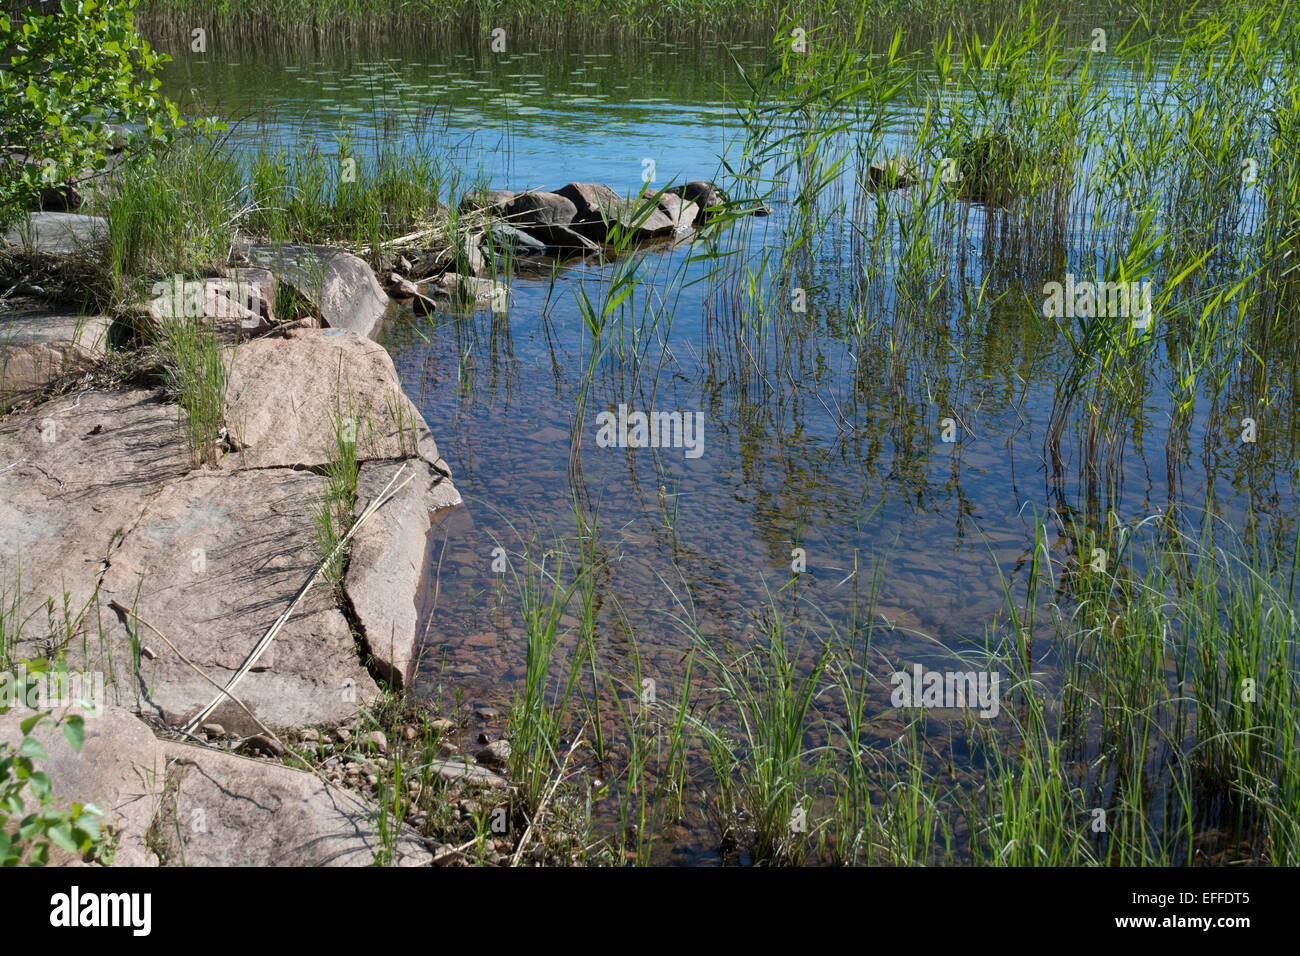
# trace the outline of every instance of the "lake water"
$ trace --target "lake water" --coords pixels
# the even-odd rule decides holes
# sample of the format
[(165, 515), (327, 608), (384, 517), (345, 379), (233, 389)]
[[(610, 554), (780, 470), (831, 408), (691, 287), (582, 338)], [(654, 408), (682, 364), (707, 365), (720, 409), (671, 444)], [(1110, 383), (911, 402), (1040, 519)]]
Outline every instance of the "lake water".
[[(429, 695), (506, 705), (524, 676), (524, 648), (513, 583), (492, 571), (493, 553), (575, 549), (575, 504), (598, 528), (601, 652), (613, 678), (633, 688), (633, 658), (663, 696), (673, 695), (690, 642), (679, 622), (691, 616), (707, 639), (746, 647), (765, 608), (778, 609), (792, 642), (850, 628), (874, 598), (881, 720), (870, 732), (885, 747), (902, 725), (888, 717), (889, 674), (898, 665), (950, 666), (960, 654), (1006, 636), (1006, 588), (1021, 595), (1040, 520), (1059, 574), (1075, 557), (1068, 536), (1107, 519), (1134, 522), (1178, 504), (1193, 513), (1209, 505), (1239, 528), (1248, 508), (1277, 541), (1294, 534), (1293, 411), (1283, 402), (1248, 463), (1230, 420), (1248, 396), (1232, 389), (1223, 409), (1202, 395), (1191, 426), (1173, 439), (1189, 450), (1170, 463), (1171, 402), (1159, 386), (1151, 389), (1126, 433), (1102, 434), (1088, 447), (1078, 426), (1067, 429), (1060, 472), (1048, 464), (1043, 438), (1070, 350), (1024, 306), (1053, 275), (1008, 269), (994, 284), (1021, 291), (988, 306), (946, 297), (922, 309), (899, 303), (888, 272), (866, 283), (854, 274), (853, 232), (839, 221), (798, 275), (807, 311), (785, 310), (765, 333), (738, 326), (735, 286), (707, 282), (690, 243), (645, 252), (621, 351), (592, 362), (592, 338), (576, 302), (581, 288), (594, 300), (620, 264), (569, 263), (551, 274), (516, 276), (506, 316), (483, 310), (418, 319), (395, 310), (382, 338), (447, 459), (467, 506), (441, 526), (434, 544), (426, 655), (416, 686)], [(650, 46), (634, 53), (477, 53), (245, 63), (215, 57), (172, 64), (167, 85), (184, 98), (196, 89), (210, 111), (237, 119), (237, 141), (331, 145), (340, 134), (364, 143), (399, 134), (445, 154), (473, 180), (498, 188), (555, 188), (569, 182), (603, 182), (622, 192), (639, 189), (652, 162), (655, 184), (724, 177), (723, 158), (736, 162), (742, 131), (734, 110), (743, 88), (735, 66), (720, 48)], [(601, 448), (596, 415), (620, 407), (701, 416), (702, 450)], [(770, 217), (748, 219), (722, 242), (751, 262), (784, 240), (791, 207), (778, 201)], [(960, 243), (976, 285), (995, 268), (997, 211), (976, 208)], [(663, 859), (710, 859), (718, 834), (698, 812), (661, 849)], [(733, 51), (748, 70), (767, 62), (764, 49), (749, 45)], [(1034, 671), (1051, 685), (1055, 662), (1049, 643)], [(943, 441), (945, 418), (956, 424), (956, 442)], [(807, 573), (791, 574), (802, 553)]]

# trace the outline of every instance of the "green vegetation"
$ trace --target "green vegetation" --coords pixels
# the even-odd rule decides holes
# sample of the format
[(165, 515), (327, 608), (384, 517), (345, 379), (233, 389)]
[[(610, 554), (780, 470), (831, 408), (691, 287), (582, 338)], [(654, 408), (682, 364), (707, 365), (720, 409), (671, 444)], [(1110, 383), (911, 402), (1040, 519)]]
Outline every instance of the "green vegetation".
[[(495, 626), (517, 628), (523, 671), (509, 715), (511, 793), (456, 806), (434, 769), (444, 737), (410, 701), (384, 701), (369, 719), (388, 730), (415, 721), (378, 786), (382, 863), (393, 859), (398, 820), (423, 813), (426, 831), (455, 840), (457, 858), (499, 863), (493, 811), (508, 810), (512, 833), (545, 831), (528, 859), (562, 864), (659, 861), (668, 833), (688, 823), (712, 834), (724, 859), (764, 864), (1172, 865), (1300, 863), (1300, 781), (1296, 597), (1295, 244), (1300, 225), (1300, 37), (1289, 5), (1176, 7), (1139, 4), (1102, 40), (1043, 3), (952, 14), (954, 4), (914, 4), (895, 26), (896, 4), (845, 2), (807, 8), (721, 4), (552, 6), (527, 14), (538, 37), (580, 20), (594, 30), (643, 18), (647, 33), (743, 26), (773, 40), (768, 69), (741, 78), (741, 155), (726, 186), (735, 196), (667, 275), (661, 258), (616, 237), (613, 260), (575, 280), (568, 335), (580, 340), (568, 471), (575, 528), (548, 536), (527, 528), (489, 604)], [(785, 486), (843, 491), (814, 471), (857, 467), (925, 504), (950, 502), (963, 521), (977, 512), (953, 480), (932, 470), (937, 419), (997, 418), (1041, 445), (1043, 509), (1015, 558), (990, 554), (987, 576), (1000, 582), (1001, 605), (961, 647), (895, 624), (878, 607), (886, 560), (854, 561), (847, 596), (823, 607), (793, 575), (746, 604), (739, 628), (721, 633), (695, 604), (700, 560), (669, 471), (655, 461), (643, 516), (679, 576), (645, 599), (681, 640), (677, 671), (646, 681), (647, 612), (619, 600), (620, 541), (600, 533), (601, 487), (587, 487), (579, 439), (591, 411), (626, 397), (655, 396), (680, 369), (672, 327), (688, 285), (703, 291), (701, 402), (758, 432), (786, 413), (785, 399), (836, 344), (850, 356), (837, 434), (807, 442), (809, 459), (783, 474), (771, 511), (790, 505)], [(362, 150), (344, 136), (328, 147), (240, 154), (196, 138), (125, 172), (108, 193), (113, 276), (199, 275), (223, 261), (236, 231), (274, 241), (336, 241), (372, 255), (395, 236), (426, 227), (463, 182), (441, 155), (385, 144)], [(205, 3), (156, 10), (151, 25), (204, 23), (251, 39), (270, 25), (462, 25), (472, 38), (519, 23), (494, 4), (392, 6)], [(211, 460), (226, 374), (214, 338), (179, 320), (161, 338), (199, 460)], [(914, 662), (918, 642), (944, 668), (1000, 676), (999, 718), (893, 705), (890, 678)], [(322, 555), (333, 555), (353, 520), (357, 473), (355, 410), (338, 410), (324, 497), (315, 515)], [(471, 395), (476, 367), (509, 379), (510, 334), (459, 313), (439, 330), (457, 341), (461, 395)], [(1047, 287), (1069, 276), (1109, 284), (1150, 283), (1149, 313), (1046, 310)], [(1165, 439), (1169, 501), (1122, 499), (1125, 442), (1148, 443)], [(1208, 464), (1203, 500), (1182, 491), (1182, 468), (1197, 450)], [(1247, 522), (1234, 530), (1221, 517), (1218, 486), (1240, 489)], [(1268, 415), (1278, 423), (1241, 453), (1239, 422)], [(901, 147), (917, 183), (872, 174)], [(448, 211), (450, 257), (467, 264), (459, 212)], [(744, 214), (759, 199), (783, 211), (779, 229)], [(1031, 381), (1047, 382), (1047, 408), (1021, 414)], [(406, 452), (416, 429), (390, 404)], [(764, 446), (756, 440), (738, 454), (757, 471)], [(864, 523), (851, 501), (832, 513)]]
[(8, 226), (47, 189), (56, 190), (106, 169), (116, 134), (107, 123), (129, 123), (138, 128), (134, 142), (141, 147), (166, 141), (181, 123), (176, 106), (160, 95), (155, 71), (164, 60), (134, 33), (134, 0), (63, 0), (57, 12), (45, 14), (34, 8), (0, 14), (0, 142), (21, 145), (23, 154), (0, 157), (0, 225)]
[[(0, 866), (46, 866), (53, 848), (78, 856), (108, 853), (109, 841), (100, 828), (101, 811), (90, 804), (73, 803), (61, 809), (48, 774), (41, 770), (38, 762), (50, 758), (45, 746), (33, 733), (42, 724), (60, 727), (64, 739), (74, 751), (80, 751), (85, 737), (84, 717), (71, 713), (56, 721), (46, 712), (36, 712), (22, 720), (19, 726), (22, 738), (16, 749), (7, 743), (0, 743)], [(0, 714), (8, 710), (7, 702), (0, 702)]]

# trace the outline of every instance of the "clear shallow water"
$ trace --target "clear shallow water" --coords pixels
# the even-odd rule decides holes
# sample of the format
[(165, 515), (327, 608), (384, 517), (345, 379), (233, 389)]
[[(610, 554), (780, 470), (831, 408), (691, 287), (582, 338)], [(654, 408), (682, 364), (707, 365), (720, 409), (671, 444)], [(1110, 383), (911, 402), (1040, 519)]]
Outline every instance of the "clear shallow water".
[[(599, 635), (610, 672), (627, 681), (636, 662), (671, 697), (690, 643), (676, 620), (690, 615), (710, 641), (747, 645), (763, 608), (777, 607), (793, 640), (849, 629), (874, 597), (881, 721), (870, 732), (886, 748), (901, 726), (890, 717), (888, 674), (903, 664), (950, 667), (955, 655), (1006, 636), (1004, 581), (1021, 594), (1037, 519), (1045, 520), (1057, 573), (1075, 559), (1065, 534), (1100, 524), (1108, 511), (1131, 523), (1178, 503), (1193, 512), (1210, 504), (1237, 528), (1249, 508), (1278, 540), (1295, 528), (1293, 412), (1286, 400), (1275, 406), (1276, 424), (1247, 454), (1231, 424), (1255, 398), (1248, 380), (1230, 385), (1216, 420), (1202, 399), (1178, 463), (1169, 463), (1170, 402), (1157, 383), (1124, 434), (1103, 435), (1089, 452), (1071, 430), (1059, 475), (1046, 462), (1043, 438), (1068, 351), (1034, 315), (1044, 281), (1059, 279), (1059, 270), (988, 269), (1000, 246), (998, 213), (976, 208), (958, 245), (957, 270), (979, 282), (992, 271), (989, 306), (944, 295), (924, 309), (900, 303), (888, 274), (868, 284), (853, 272), (852, 224), (837, 223), (823, 238), (833, 254), (810, 259), (797, 278), (809, 295), (806, 313), (781, 310), (764, 336), (737, 328), (734, 291), (709, 285), (690, 245), (646, 252), (636, 314), (660, 305), (659, 321), (626, 320), (623, 353), (591, 364), (591, 338), (575, 301), (581, 287), (593, 298), (620, 265), (571, 264), (549, 277), (516, 277), (507, 317), (479, 311), (418, 320), (395, 311), (382, 337), (448, 461), (467, 505), (439, 529), (427, 602), (429, 628), (420, 689), (501, 704), (523, 679), (524, 649), (513, 585), (491, 571), (492, 551), (574, 547), (574, 501), (596, 521), (602, 597)], [(633, 60), (598, 54), (520, 54), (496, 63), (472, 54), (259, 65), (257, 72), (214, 61), (172, 65), (170, 84), (201, 89), (210, 110), (248, 120), (234, 130), (237, 141), (330, 144), (342, 131), (365, 143), (403, 130), (497, 188), (555, 187), (571, 181), (606, 183), (621, 191), (640, 188), (645, 158), (655, 159), (656, 183), (713, 177), (740, 131), (729, 110), (735, 73), (723, 57), (658, 47)], [(596, 414), (620, 406), (704, 415), (703, 453), (598, 446)], [(750, 220), (723, 241), (752, 258), (781, 240), (789, 208), (778, 203), (771, 218)], [(703, 818), (690, 818), (675, 851), (705, 855), (718, 836)], [(1037, 666), (1048, 683), (1055, 663), (1049, 642)], [(794, 548), (806, 550), (807, 573), (791, 577)], [(959, 442), (940, 440), (941, 422), (960, 422)]]

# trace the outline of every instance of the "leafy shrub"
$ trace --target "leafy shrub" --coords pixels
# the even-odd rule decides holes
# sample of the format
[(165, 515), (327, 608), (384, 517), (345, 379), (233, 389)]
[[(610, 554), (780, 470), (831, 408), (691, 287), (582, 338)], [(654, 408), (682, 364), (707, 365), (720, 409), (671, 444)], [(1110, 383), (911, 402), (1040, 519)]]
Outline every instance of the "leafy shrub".
[[(20, 723), (23, 739), (16, 749), (8, 743), (0, 743), (0, 866), (43, 866), (47, 864), (52, 845), (72, 854), (83, 855), (103, 845), (104, 838), (99, 825), (100, 810), (89, 804), (72, 803), (69, 809), (54, 808), (51, 782), (47, 774), (37, 768), (36, 761), (49, 758), (43, 744), (31, 733), (42, 723), (61, 723), (64, 738), (75, 751), (80, 751), (85, 736), (84, 719), (78, 715), (69, 715), (56, 722), (48, 712), (37, 712)], [(28, 802), (34, 799), (37, 805), (29, 810)]]
[(0, 11), (0, 146), (8, 147), (0, 159), (0, 225), (14, 221), (37, 201), (43, 188), (74, 182), (87, 171), (104, 171), (114, 146), (115, 131), (106, 123), (113, 121), (137, 127), (132, 140), (145, 144), (166, 140), (182, 125), (176, 105), (159, 94), (160, 82), (153, 73), (167, 58), (154, 52), (135, 31), (133, 21), (136, 0), (62, 0), (59, 11), (44, 15), (32, 8), (15, 15)]

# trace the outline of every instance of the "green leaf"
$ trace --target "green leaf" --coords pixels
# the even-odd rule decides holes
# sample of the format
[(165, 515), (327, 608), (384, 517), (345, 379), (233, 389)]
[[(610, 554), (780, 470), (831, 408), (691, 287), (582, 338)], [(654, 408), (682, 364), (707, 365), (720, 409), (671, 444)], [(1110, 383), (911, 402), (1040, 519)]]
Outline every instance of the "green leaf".
[(65, 821), (50, 827), (48, 831), (48, 837), (58, 847), (70, 853), (76, 853), (78, 849), (78, 844), (73, 836), (72, 827)]
[(31, 730), (44, 719), (47, 715), (43, 713), (39, 713), (31, 716), (23, 720), (20, 724), (20, 732), (25, 736), (31, 733)]
[(63, 728), (63, 735), (75, 752), (80, 752), (85, 740), (85, 732), (84, 719), (79, 715), (71, 715), (66, 718)]
[(40, 771), (31, 773), (30, 784), (33, 795), (38, 799), (43, 801), (49, 798), (52, 792), (52, 787), (51, 782), (47, 774)]
[(19, 748), (21, 753), (34, 759), (48, 759), (48, 754), (43, 745), (36, 738), (28, 736), (24, 738)]

